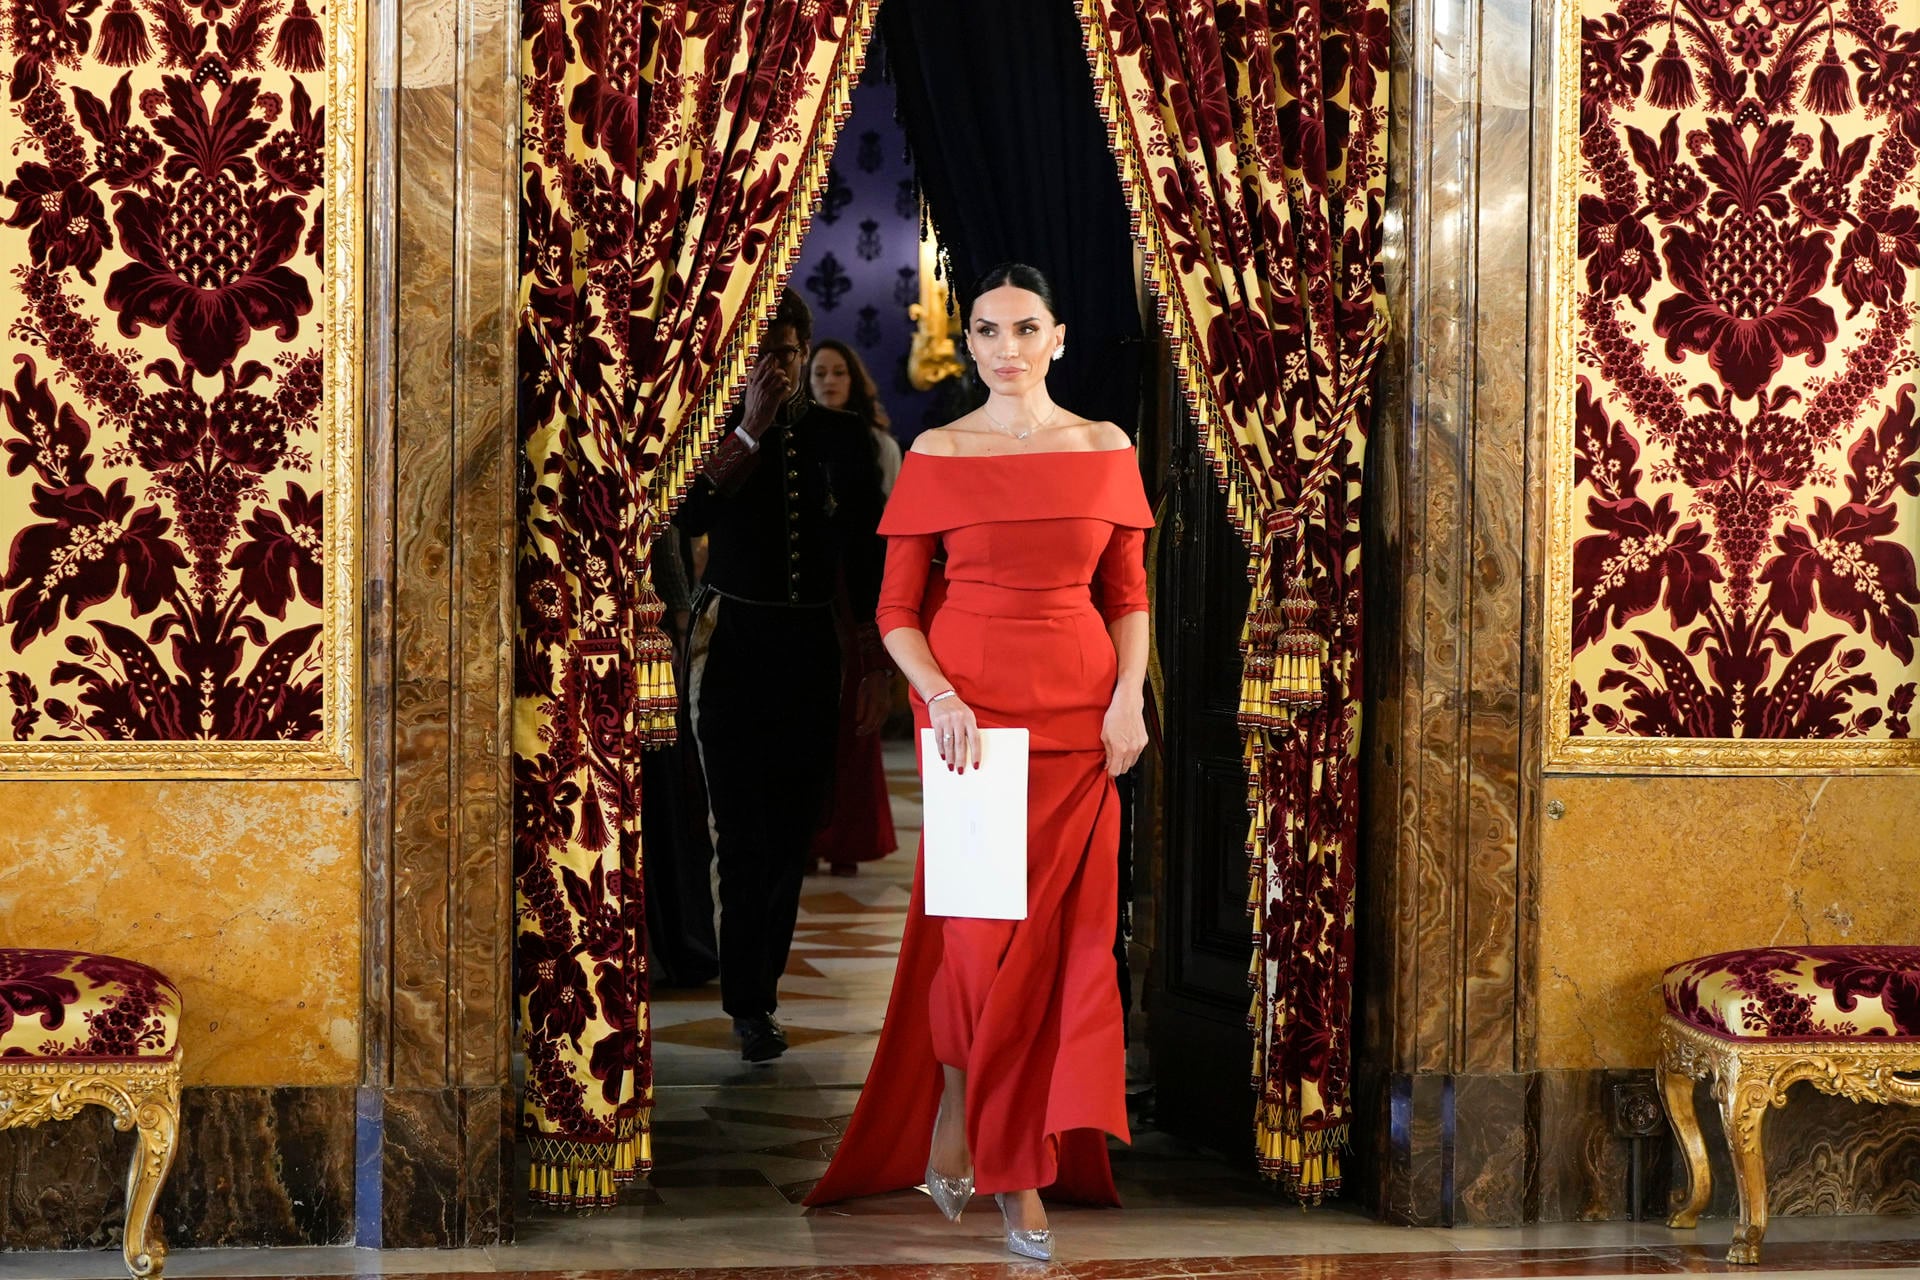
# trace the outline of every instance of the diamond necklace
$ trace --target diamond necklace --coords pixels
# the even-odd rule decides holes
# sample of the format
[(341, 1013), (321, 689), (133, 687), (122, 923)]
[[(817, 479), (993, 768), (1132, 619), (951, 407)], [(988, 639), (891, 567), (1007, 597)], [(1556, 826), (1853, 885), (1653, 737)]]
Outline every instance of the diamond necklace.
[(1004, 435), (1017, 441), (1024, 441), (1037, 431), (1049, 425), (1060, 409), (1056, 403), (1045, 419), (1023, 432), (1015, 432), (1009, 427), (999, 422), (983, 403), (981, 411), (991, 425)]

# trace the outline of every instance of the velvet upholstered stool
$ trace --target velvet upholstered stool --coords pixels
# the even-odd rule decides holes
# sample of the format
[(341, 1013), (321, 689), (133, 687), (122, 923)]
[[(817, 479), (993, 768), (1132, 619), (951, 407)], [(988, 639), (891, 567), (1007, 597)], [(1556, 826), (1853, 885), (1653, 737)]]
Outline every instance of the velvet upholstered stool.
[(0, 1130), (71, 1118), (89, 1104), (112, 1111), (117, 1130), (137, 1129), (138, 1137), (128, 1184), (123, 1250), (127, 1267), (135, 1277), (160, 1277), (166, 1248), (152, 1228), (153, 1209), (175, 1154), (180, 1100), (179, 992), (167, 978), (150, 967), (115, 957), (81, 952), (0, 947)]
[(1735, 1172), (1740, 1221), (1727, 1257), (1731, 1264), (1756, 1264), (1768, 1222), (1762, 1122), (1768, 1109), (1786, 1104), (1788, 1088), (1800, 1081), (1854, 1101), (1920, 1106), (1920, 946), (1805, 946), (1728, 952), (1686, 962), (1666, 970), (1659, 1070), (1668, 1114), (1686, 1157), (1691, 1183), (1686, 1202), (1668, 1221), (1672, 1228), (1693, 1228), (1710, 1197), (1710, 1177), (1706, 1151), (1694, 1108), (1694, 1081), (1709, 1081), (1719, 1106)]

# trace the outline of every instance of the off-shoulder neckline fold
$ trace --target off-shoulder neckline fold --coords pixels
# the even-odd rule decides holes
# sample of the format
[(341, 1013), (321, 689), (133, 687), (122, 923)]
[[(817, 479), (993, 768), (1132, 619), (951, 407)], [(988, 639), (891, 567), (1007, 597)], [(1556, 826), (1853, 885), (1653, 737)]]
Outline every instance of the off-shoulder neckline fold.
[(909, 450), (906, 456), (947, 460), (977, 460), (1066, 456), (1101, 456), (1136, 453), (1136, 446), (1131, 445), (1109, 449), (1083, 450), (1071, 449), (1033, 451), (1018, 453), (992, 454), (940, 454)]

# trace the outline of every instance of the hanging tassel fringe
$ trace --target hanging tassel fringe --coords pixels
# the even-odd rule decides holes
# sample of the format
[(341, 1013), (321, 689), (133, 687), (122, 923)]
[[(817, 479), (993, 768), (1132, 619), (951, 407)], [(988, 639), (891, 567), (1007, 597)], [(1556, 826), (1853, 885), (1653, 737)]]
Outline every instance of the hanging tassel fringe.
[(643, 749), (669, 746), (676, 740), (677, 695), (674, 677), (674, 649), (662, 625), (666, 607), (651, 587), (650, 570), (642, 580), (636, 606), (637, 637), (634, 658), (636, 693), (636, 729)]
[(1273, 719), (1289, 721), (1298, 712), (1320, 705), (1325, 699), (1323, 671), (1328, 651), (1327, 641), (1312, 626), (1317, 609), (1308, 578), (1302, 573), (1289, 577), (1287, 594), (1280, 601), (1279, 609), (1284, 625), (1276, 640), (1273, 682), (1269, 698)]
[(1277, 1101), (1263, 1100), (1256, 1110), (1256, 1157), (1263, 1174), (1278, 1180), (1290, 1193), (1301, 1196), (1304, 1203), (1315, 1204), (1339, 1194), (1342, 1177), (1340, 1154), (1349, 1142), (1349, 1127), (1345, 1124), (1302, 1132), (1298, 1125), (1298, 1109)]
[(530, 1197), (536, 1204), (565, 1209), (609, 1208), (618, 1205), (618, 1187), (634, 1181), (651, 1168), (650, 1133), (651, 1107), (645, 1107), (618, 1120), (614, 1143), (592, 1143), (552, 1138), (537, 1134), (530, 1138), (532, 1161), (530, 1173)]
[(1299, 566), (1287, 575), (1285, 594), (1276, 593), (1279, 555), (1275, 544), (1295, 534), (1299, 524), (1290, 518), (1274, 523), (1257, 565), (1254, 597), (1243, 630), (1244, 661), (1238, 722), (1244, 733), (1272, 732), (1291, 725), (1296, 716), (1325, 702), (1324, 671), (1329, 645), (1313, 626), (1318, 608), (1307, 573)]

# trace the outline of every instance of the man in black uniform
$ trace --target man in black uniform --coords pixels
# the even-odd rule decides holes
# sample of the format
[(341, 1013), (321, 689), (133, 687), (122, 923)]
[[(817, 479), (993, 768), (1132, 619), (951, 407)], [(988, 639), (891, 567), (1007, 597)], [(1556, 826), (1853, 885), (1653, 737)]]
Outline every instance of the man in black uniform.
[[(766, 1061), (786, 1051), (785, 1036), (774, 1019), (778, 981), (787, 963), (811, 843), (831, 794), (839, 715), (861, 714), (871, 721), (885, 697), (885, 661), (874, 620), (884, 554), (876, 530), (883, 502), (878, 469), (867, 429), (856, 417), (817, 406), (805, 393), (812, 319), (802, 299), (788, 289), (763, 342), (734, 430), (725, 436), (674, 517), (680, 529), (709, 537), (707, 565), (694, 614), (689, 656), (689, 694), (717, 838), (722, 1000), (748, 1061)], [(839, 707), (842, 656), (834, 609), (843, 598), (857, 642), (846, 657), (867, 669), (858, 707)]]

